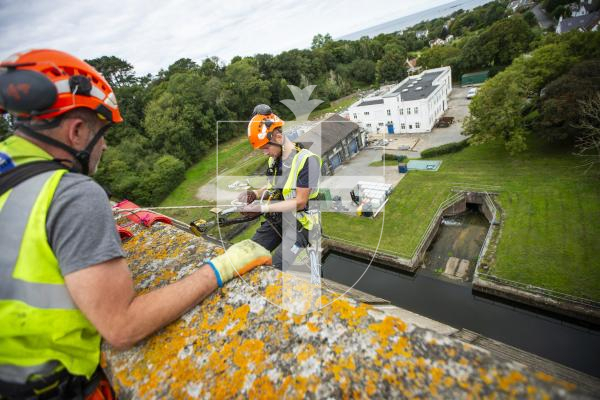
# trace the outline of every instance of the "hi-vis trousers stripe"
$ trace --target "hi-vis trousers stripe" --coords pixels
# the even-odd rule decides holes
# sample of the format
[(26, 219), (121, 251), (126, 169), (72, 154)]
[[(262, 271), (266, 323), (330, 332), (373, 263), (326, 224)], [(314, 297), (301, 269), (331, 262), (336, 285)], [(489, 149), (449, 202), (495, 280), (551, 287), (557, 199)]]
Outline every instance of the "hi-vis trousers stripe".
[(45, 183), (56, 171), (50, 171), (33, 177), (12, 189), (0, 213), (0, 227), (3, 231), (4, 238), (0, 244), (0, 300), (20, 300), (33, 307), (49, 309), (55, 308), (62, 309), (76, 309), (64, 284), (53, 284), (33, 283), (13, 278), (13, 271), (17, 262), (26, 227), (34, 205)]

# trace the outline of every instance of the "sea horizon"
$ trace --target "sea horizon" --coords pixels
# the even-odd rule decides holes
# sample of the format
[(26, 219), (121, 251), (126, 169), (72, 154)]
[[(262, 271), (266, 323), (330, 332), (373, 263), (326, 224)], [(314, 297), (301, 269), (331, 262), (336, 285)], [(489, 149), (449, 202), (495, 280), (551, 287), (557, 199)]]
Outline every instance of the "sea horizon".
[(496, 0), (455, 0), (448, 3), (438, 6), (416, 13), (391, 20), (351, 33), (335, 38), (337, 40), (356, 40), (362, 37), (367, 36), (371, 38), (380, 34), (397, 32), (413, 26), (421, 22), (431, 20), (450, 15), (460, 9), (466, 10), (470, 10), (477, 7), (491, 2)]

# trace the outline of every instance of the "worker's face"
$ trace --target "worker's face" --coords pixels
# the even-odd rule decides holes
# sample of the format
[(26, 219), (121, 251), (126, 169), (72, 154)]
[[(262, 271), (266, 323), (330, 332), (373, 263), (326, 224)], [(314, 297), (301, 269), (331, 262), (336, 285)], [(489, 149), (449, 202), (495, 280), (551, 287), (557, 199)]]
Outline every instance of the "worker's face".
[[(260, 147), (260, 148), (266, 156), (277, 158), (281, 155), (282, 151), (282, 147), (275, 144), (268, 143)], [(271, 140), (273, 143), (282, 144), (283, 142), (283, 136), (279, 130), (274, 130)]]
[(274, 158), (278, 158), (281, 154), (281, 147), (273, 144), (266, 144), (260, 147), (260, 148), (265, 156), (273, 157)]
[[(89, 175), (94, 175), (96, 172), (103, 152), (107, 149), (107, 145), (104, 136), (102, 136), (95, 145), (91, 152), (90, 156), (89, 169)], [(91, 141), (99, 129), (107, 123), (103, 123), (103, 125), (99, 126), (97, 124), (93, 124), (97, 126), (88, 126), (88, 144), (90, 140)]]
[(103, 135), (96, 144), (93, 149), (90, 156), (89, 175), (94, 175), (97, 171), (98, 165), (99, 165), (102, 154), (107, 148), (106, 141)]

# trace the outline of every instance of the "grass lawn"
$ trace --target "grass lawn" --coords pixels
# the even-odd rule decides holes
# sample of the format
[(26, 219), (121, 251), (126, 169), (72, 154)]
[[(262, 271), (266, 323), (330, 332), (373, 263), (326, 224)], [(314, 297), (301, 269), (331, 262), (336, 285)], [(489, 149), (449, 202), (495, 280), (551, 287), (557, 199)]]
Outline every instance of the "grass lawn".
[[(498, 202), (504, 211), (504, 224), (492, 272), (500, 277), (575, 295), (600, 300), (600, 179), (586, 174), (577, 166), (580, 161), (565, 150), (530, 141), (530, 151), (511, 157), (500, 143), (469, 147), (455, 154), (434, 157), (444, 161), (438, 172), (412, 171), (399, 183), (386, 206), (384, 228), (379, 249), (410, 257), (439, 205), (450, 196), (452, 187), (484, 188), (488, 185), (498, 186)], [(353, 241), (369, 247), (377, 247), (384, 218), (379, 217), (374, 220), (330, 213), (323, 215), (325, 233), (331, 236)]]
[[(217, 171), (217, 156), (216, 151), (211, 151), (197, 163), (185, 172), (185, 180), (162, 202), (160, 206), (185, 206), (214, 205), (214, 202), (203, 201), (196, 199), (196, 193), (200, 187), (216, 177)], [(264, 156), (259, 152), (254, 151), (247, 141), (248, 137), (244, 136), (219, 145), (218, 174), (241, 175), (249, 175), (258, 167), (266, 162)], [(185, 222), (201, 218), (207, 219), (211, 216), (207, 208), (202, 209), (166, 210), (162, 213)]]

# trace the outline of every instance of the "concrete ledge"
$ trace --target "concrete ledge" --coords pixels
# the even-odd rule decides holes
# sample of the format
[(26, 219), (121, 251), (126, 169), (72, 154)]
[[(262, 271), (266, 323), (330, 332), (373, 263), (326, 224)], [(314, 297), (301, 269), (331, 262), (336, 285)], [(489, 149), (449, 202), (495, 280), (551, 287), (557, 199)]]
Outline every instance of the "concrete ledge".
[(538, 294), (533, 293), (510, 286), (497, 283), (479, 278), (475, 278), (473, 282), (473, 290), (505, 299), (515, 302), (522, 303), (536, 308), (590, 323), (600, 327), (600, 310), (591, 308), (577, 303), (565, 301), (560, 301)]
[[(529, 369), (518, 363), (501, 361), (484, 350), (409, 324), (368, 305), (345, 299), (337, 299), (327, 292), (317, 299), (325, 307), (306, 315), (296, 315), (282, 308), (291, 293), (299, 308), (308, 306), (316, 287), (268, 267), (261, 267), (246, 275), (245, 280), (235, 279), (211, 295), (181, 318), (127, 351), (116, 351), (104, 342), (102, 346), (102, 365), (120, 398), (344, 398), (379, 398), (432, 397), (456, 399), (478, 397), (578, 398), (581, 394), (574, 384)], [(206, 258), (222, 252), (217, 246), (167, 225), (157, 224), (150, 228), (139, 226), (131, 227), (135, 236), (124, 244), (138, 294), (180, 279), (191, 272)]]
[(392, 255), (362, 247), (353, 246), (347, 243), (328, 238), (324, 238), (322, 241), (323, 252), (322, 253), (324, 257), (330, 252), (342, 254), (345, 256), (350, 256), (369, 262), (372, 260), (377, 264), (381, 264), (394, 269), (412, 273), (413, 273), (419, 268), (416, 266), (411, 266), (411, 260), (407, 258)]

